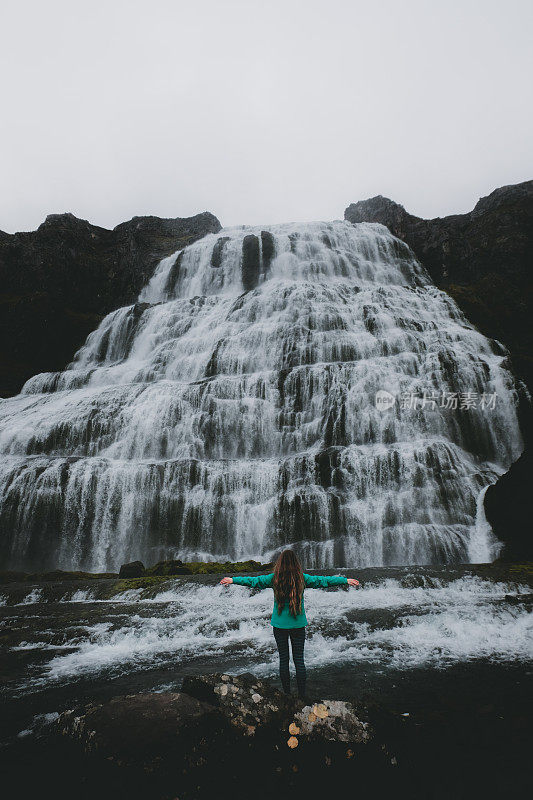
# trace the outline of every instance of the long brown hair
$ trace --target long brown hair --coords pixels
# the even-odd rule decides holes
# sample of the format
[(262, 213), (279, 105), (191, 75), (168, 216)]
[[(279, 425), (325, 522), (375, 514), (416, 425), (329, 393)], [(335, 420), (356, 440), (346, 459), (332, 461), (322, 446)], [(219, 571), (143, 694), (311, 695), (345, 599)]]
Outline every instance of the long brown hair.
[(287, 549), (281, 552), (276, 562), (274, 569), (273, 585), (274, 595), (280, 613), (286, 604), (288, 604), (290, 614), (295, 617), (301, 612), (304, 583), (303, 571), (298, 558), (292, 550)]

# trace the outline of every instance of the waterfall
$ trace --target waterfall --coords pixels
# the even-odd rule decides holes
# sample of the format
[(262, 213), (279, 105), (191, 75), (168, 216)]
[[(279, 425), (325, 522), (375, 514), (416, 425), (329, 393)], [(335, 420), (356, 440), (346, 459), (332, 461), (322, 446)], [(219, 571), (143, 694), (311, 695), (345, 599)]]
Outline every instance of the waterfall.
[[(135, 304), (109, 313), (64, 371), (31, 377), (18, 396), (0, 402), (0, 557), (4, 568), (112, 570), (135, 557), (151, 564), (162, 558), (234, 560), (248, 558), (268, 559), (287, 544), (297, 549), (307, 567), (465, 562), (489, 550), (489, 535), (480, 533), (479, 494), (520, 455), (522, 444), (516, 413), (517, 393), (503, 347), (481, 335), (464, 317), (451, 298), (435, 287), (408, 247), (381, 225), (334, 222), (233, 228), (212, 234), (162, 261)], [(444, 394), (477, 400), (456, 409), (446, 406)], [(379, 406), (377, 391), (389, 401)]]

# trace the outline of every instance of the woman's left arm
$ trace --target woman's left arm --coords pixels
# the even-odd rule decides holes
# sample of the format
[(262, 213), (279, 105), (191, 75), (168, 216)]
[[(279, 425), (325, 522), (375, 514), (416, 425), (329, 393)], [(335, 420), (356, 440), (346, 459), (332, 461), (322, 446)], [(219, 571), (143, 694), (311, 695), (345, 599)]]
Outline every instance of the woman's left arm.
[(356, 586), (360, 584), (357, 580), (350, 578), (349, 579), (343, 576), (312, 576), (304, 573), (305, 586), (309, 588), (326, 588), (330, 586), (345, 585)]

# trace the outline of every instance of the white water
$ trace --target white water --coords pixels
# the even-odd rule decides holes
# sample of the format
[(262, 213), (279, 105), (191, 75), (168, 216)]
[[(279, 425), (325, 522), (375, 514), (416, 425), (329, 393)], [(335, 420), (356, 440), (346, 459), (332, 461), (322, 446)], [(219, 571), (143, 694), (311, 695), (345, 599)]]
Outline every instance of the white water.
[[(288, 543), (299, 550), (307, 566), (417, 564), (492, 559), (496, 549), (488, 527), (479, 520), (480, 492), (519, 456), (522, 446), (516, 415), (516, 390), (502, 353), (468, 323), (449, 296), (434, 287), (413, 254), (383, 226), (337, 222), (232, 229), (207, 237), (162, 262), (135, 306), (119, 309), (106, 317), (64, 373), (38, 375), (27, 382), (21, 395), (0, 403), (0, 556), (5, 567), (111, 570), (137, 557), (151, 564), (162, 558), (267, 559)], [(449, 411), (441, 408), (376, 410), (373, 397), (380, 388), (395, 394), (451, 391), (497, 394), (496, 408)], [(244, 237), (255, 237), (258, 252), (252, 290), (244, 266)]]
[[(475, 659), (495, 661), (524, 661), (533, 659), (533, 616), (526, 606), (504, 602), (505, 595), (528, 595), (530, 587), (489, 581), (467, 575), (447, 583), (432, 577), (425, 586), (409, 588), (400, 580), (389, 578), (355, 591), (306, 590), (306, 610), (310, 622), (306, 645), (306, 663), (312, 669), (337, 663), (347, 666), (371, 665), (402, 670), (422, 666), (443, 667)], [(130, 592), (107, 602), (107, 621), (85, 626), (73, 635), (66, 631), (62, 643), (45, 641), (37, 631), (35, 641), (24, 641), (18, 648), (57, 651), (26, 685), (36, 687), (112, 671), (119, 674), (160, 666), (182, 666), (199, 658), (206, 669), (220, 667), (274, 674), (277, 667), (274, 641), (268, 621), (272, 606), (272, 591), (252, 592), (244, 587), (216, 587), (176, 581), (172, 588), (147, 600)], [(71, 600), (81, 602), (78, 593)]]

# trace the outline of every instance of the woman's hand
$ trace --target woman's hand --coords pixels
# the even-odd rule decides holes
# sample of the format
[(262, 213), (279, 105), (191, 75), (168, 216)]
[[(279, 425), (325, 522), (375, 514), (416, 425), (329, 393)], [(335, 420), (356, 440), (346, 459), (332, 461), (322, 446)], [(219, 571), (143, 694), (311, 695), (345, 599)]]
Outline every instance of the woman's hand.
[(224, 585), (228, 585), (233, 583), (233, 579), (230, 577), (224, 577), (220, 582), (220, 584)]
[(356, 581), (358, 580), (351, 578), (349, 578), (347, 579), (348, 585), (356, 587), (359, 586), (359, 581)]

